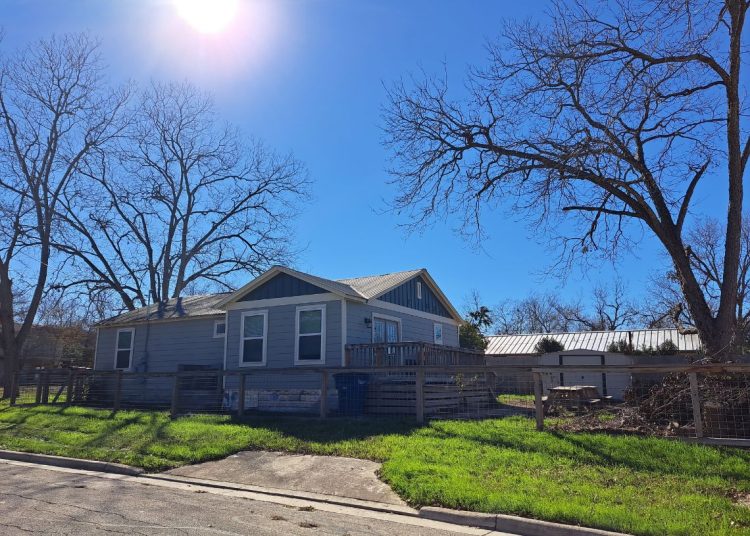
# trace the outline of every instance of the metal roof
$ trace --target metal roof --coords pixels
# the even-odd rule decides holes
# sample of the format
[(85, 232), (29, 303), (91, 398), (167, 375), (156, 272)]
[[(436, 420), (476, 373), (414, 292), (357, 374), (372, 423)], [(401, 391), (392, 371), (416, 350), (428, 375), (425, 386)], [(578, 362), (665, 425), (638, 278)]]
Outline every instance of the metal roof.
[(186, 296), (181, 298), (179, 308), (177, 298), (169, 299), (161, 309), (156, 304), (123, 313), (98, 323), (99, 326), (116, 325), (183, 318), (224, 315), (225, 311), (216, 307), (219, 302), (226, 297), (228, 293), (209, 294)]
[(694, 333), (681, 333), (676, 329), (645, 329), (639, 330), (604, 331), (549, 333), (509, 335), (497, 335), (487, 337), (488, 345), (485, 355), (511, 356), (536, 355), (535, 345), (544, 337), (551, 337), (563, 344), (565, 351), (574, 350), (587, 350), (601, 352), (606, 352), (611, 343), (621, 340), (628, 341), (632, 338), (632, 344), (634, 348), (639, 349), (645, 346), (654, 348), (667, 340), (671, 340), (677, 347), (679, 352), (695, 352), (700, 350), (701, 346), (698, 335)]
[(158, 306), (154, 305), (130, 311), (103, 321), (98, 325), (118, 325), (150, 321), (164, 320), (187, 317), (222, 315), (226, 312), (222, 308), (230, 299), (246, 293), (251, 286), (260, 284), (279, 272), (284, 272), (303, 279), (322, 288), (341, 295), (361, 300), (368, 300), (379, 296), (420, 274), (424, 274), (427, 279), (431, 281), (425, 269), (411, 270), (386, 274), (336, 280), (328, 279), (298, 271), (285, 267), (275, 266), (237, 291), (224, 293), (186, 296), (181, 299), (181, 307), (177, 307), (177, 299), (169, 299), (160, 316)]
[(419, 269), (385, 274), (336, 280), (337, 282), (349, 286), (365, 298), (370, 299), (378, 296), (398, 286), (416, 276), (420, 274), (423, 270)]

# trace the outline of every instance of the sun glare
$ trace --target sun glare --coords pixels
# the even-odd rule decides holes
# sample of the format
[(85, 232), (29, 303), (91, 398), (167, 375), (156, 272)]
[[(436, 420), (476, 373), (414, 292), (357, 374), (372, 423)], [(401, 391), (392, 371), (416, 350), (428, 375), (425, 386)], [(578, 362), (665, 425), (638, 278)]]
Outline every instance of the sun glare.
[(212, 34), (221, 32), (234, 20), (238, 7), (239, 0), (173, 0), (178, 14), (191, 26), (199, 32), (206, 34)]

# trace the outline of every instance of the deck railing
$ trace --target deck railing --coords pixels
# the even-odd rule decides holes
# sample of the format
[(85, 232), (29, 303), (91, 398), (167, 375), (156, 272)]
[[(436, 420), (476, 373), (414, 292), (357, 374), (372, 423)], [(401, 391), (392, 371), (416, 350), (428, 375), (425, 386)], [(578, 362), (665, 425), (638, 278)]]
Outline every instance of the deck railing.
[(483, 352), (460, 348), (440, 345), (424, 342), (416, 341), (412, 342), (384, 343), (353, 344), (346, 346), (346, 357), (345, 362), (347, 367), (387, 367), (410, 366), (452, 366), (485, 365), (485, 360)]

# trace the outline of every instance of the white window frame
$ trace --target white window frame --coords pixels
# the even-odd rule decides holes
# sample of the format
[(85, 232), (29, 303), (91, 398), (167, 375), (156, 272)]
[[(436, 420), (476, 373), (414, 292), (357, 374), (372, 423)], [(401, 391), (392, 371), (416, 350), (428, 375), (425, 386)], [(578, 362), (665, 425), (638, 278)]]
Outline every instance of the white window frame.
[(383, 314), (379, 313), (372, 313), (371, 330), (371, 342), (375, 343), (374, 339), (375, 333), (375, 319), (377, 318), (388, 321), (396, 322), (398, 326), (398, 342), (403, 342), (402, 319), (398, 317)]
[[(246, 311), (242, 312), (240, 320), (239, 347), (239, 352), (238, 356), (239, 362), (239, 367), (253, 367), (266, 366), (267, 361), (268, 321), (268, 310), (254, 310), (252, 311)], [(245, 333), (244, 329), (245, 319), (252, 316), (263, 316), (263, 334), (262, 338), (263, 342), (262, 359), (260, 362), (243, 362), (244, 352), (244, 341), (247, 340), (258, 339), (261, 337), (245, 337), (244, 334)]]
[[(213, 338), (224, 338), (226, 335), (226, 321), (224, 320), (215, 320), (214, 323), (213, 334)], [(224, 333), (222, 334), (218, 333), (217, 329), (220, 324), (224, 324)]]
[[(114, 370), (131, 370), (133, 364), (133, 360), (135, 337), (135, 328), (122, 328), (117, 330), (116, 334), (115, 343), (114, 362), (113, 366)], [(120, 350), (124, 350), (124, 348), (120, 349), (119, 346), (119, 336), (121, 332), (127, 332), (131, 333), (129, 360), (128, 361), (128, 366), (124, 368), (117, 366), (117, 360), (118, 354)]]
[[(316, 304), (296, 307), (295, 316), (295, 336), (294, 365), (319, 365), (325, 363), (326, 353), (326, 304)], [(300, 360), (299, 357), (300, 319), (300, 313), (304, 311), (311, 311), (315, 310), (321, 310), (321, 360)], [(312, 334), (304, 334), (307, 335), (314, 335)]]
[(422, 285), (420, 281), (417, 281), (416, 284), (417, 299), (420, 300), (422, 299)]
[[(441, 323), (433, 323), (433, 344), (444, 346), (444, 342), (445, 338), (444, 337), (445, 325)], [(437, 331), (438, 325), (440, 328), (440, 342), (437, 341)]]

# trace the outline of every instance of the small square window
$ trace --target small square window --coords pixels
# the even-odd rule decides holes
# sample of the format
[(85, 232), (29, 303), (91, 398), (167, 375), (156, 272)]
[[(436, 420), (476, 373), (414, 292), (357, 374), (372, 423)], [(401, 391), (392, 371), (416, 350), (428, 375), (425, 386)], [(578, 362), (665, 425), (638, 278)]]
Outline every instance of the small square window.
[(214, 338), (220, 338), (225, 336), (226, 332), (226, 325), (225, 321), (215, 321), (214, 326), (214, 335), (213, 333)]

